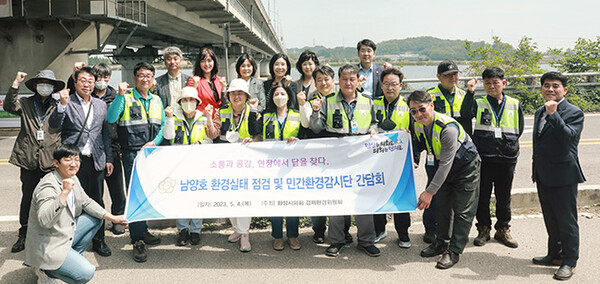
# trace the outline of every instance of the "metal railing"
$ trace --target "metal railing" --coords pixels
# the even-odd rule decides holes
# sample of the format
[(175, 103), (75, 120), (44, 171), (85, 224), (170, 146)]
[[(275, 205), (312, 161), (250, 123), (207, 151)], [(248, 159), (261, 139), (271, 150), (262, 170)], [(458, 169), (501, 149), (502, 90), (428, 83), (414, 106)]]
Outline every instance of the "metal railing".
[(258, 22), (255, 18), (253, 14), (245, 8), (239, 0), (229, 0), (230, 9), (233, 8), (243, 17), (240, 20), (243, 24), (247, 26), (250, 31), (254, 33), (257, 37), (263, 41), (272, 49), (276, 51), (279, 50), (280, 45), (275, 34), (275, 37), (268, 32), (265, 32), (264, 26), (264, 22)]

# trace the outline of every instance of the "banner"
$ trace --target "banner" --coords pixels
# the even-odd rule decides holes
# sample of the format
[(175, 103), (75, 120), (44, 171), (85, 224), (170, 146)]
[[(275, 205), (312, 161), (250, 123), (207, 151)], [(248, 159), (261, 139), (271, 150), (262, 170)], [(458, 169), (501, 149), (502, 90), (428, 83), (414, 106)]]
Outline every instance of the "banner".
[(272, 142), (254, 142), (246, 144), (213, 144), (155, 147), (144, 148), (138, 154), (133, 167), (125, 214), (129, 221), (160, 219), (287, 216), (324, 216), (405, 212), (414, 211), (417, 205), (410, 134), (402, 131), (385, 134), (302, 140), (288, 144), (284, 141)]

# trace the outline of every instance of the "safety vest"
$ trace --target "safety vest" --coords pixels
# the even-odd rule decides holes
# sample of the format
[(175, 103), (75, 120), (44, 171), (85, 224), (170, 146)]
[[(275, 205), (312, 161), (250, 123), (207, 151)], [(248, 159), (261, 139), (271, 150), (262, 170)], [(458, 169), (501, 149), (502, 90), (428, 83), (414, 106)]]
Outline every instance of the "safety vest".
[(278, 120), (277, 115), (275, 112), (263, 114), (263, 141), (276, 140), (281, 140), (286, 139), (292, 137), (297, 137), (301, 125), (300, 122), (300, 114), (293, 110), (289, 109), (284, 124), (283, 131), (280, 129)]
[[(409, 108), (408, 106), (401, 97), (399, 97), (390, 118), (396, 125), (395, 130), (404, 129), (408, 129), (410, 121)], [(387, 109), (385, 105), (385, 97), (381, 95), (381, 97), (374, 99), (373, 102), (376, 114), (376, 117), (380, 125), (384, 120), (388, 118)], [(379, 129), (381, 133), (385, 130)]]
[[(352, 133), (352, 131), (349, 119), (344, 108), (344, 100), (340, 101), (337, 100), (337, 94), (333, 93), (326, 97), (327, 105), (327, 117), (325, 130), (329, 132), (341, 134), (368, 134), (372, 119), (371, 114), (371, 106), (372, 102), (370, 98), (364, 96), (358, 92), (356, 93), (357, 99), (353, 112), (353, 120), (357, 121), (358, 129), (358, 133)], [(340, 91), (338, 93), (341, 97)]]
[(174, 121), (175, 133), (175, 138), (171, 140), (172, 144), (181, 144), (186, 145), (190, 144), (204, 140), (205, 136), (205, 126), (207, 123), (207, 117), (204, 115), (202, 115), (196, 119), (191, 127), (191, 132), (187, 132), (190, 128), (185, 119), (180, 119), (175, 116), (173, 117)]
[[(482, 97), (475, 100), (477, 105), (477, 111), (474, 132), (472, 136), (474, 142), (482, 158), (488, 158), (493, 157), (497, 158), (516, 159), (519, 154), (519, 146), (518, 142), (519, 136), (519, 102), (517, 99), (504, 95), (504, 105), (501, 111), (500, 117), (500, 121), (498, 122), (492, 106), (489, 102), (487, 96)], [(495, 138), (495, 131), (497, 127), (501, 129), (502, 138)]]
[(464, 130), (462, 126), (454, 119), (448, 116), (434, 112), (433, 126), (430, 137), (426, 136), (425, 126), (415, 121), (413, 124), (414, 130), (414, 134), (418, 142), (426, 149), (428, 153), (433, 153), (435, 158), (435, 167), (437, 168), (440, 160), (441, 148), (441, 132), (449, 125), (454, 125), (459, 129), (459, 134), (457, 138), (457, 142), (460, 146), (456, 153), (450, 173), (456, 172), (476, 158), (478, 154), (477, 150), (474, 144), (471, 140), (469, 136)]
[(227, 142), (226, 134), (229, 130), (238, 132), (240, 140), (248, 137), (252, 137), (249, 132), (248, 123), (248, 119), (250, 112), (250, 107), (247, 103), (245, 106), (245, 109), (242, 116), (242, 120), (238, 129), (233, 116), (233, 110), (231, 104), (226, 105), (228, 106), (221, 107), (220, 111), (221, 121), (221, 133), (220, 140)]
[(440, 89), (439, 85), (434, 88), (429, 89), (427, 92), (431, 94), (433, 100), (434, 106), (434, 110), (439, 113), (456, 118), (460, 117), (460, 111), (463, 100), (466, 93), (465, 91), (455, 86), (455, 93), (453, 103), (451, 106)]
[(160, 131), (163, 111), (162, 103), (160, 97), (153, 94), (149, 94), (149, 107), (147, 111), (140, 100), (135, 98), (132, 90), (124, 95), (124, 110), (118, 122), (117, 130), (119, 141), (124, 149), (136, 151), (140, 149), (146, 143), (153, 140)]

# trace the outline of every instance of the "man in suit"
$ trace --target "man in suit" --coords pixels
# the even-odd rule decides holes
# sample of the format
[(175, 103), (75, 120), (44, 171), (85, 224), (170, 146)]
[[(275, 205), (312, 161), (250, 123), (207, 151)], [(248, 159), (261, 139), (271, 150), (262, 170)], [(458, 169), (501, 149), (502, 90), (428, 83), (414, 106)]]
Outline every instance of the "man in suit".
[(163, 52), (164, 63), (168, 71), (167, 73), (156, 78), (155, 93), (160, 97), (164, 107), (170, 106), (182, 113), (181, 107), (177, 102), (181, 96), (183, 87), (185, 87), (190, 77), (191, 76), (181, 73), (180, 69), (183, 58), (182, 51), (177, 47), (172, 46), (166, 48)]
[[(69, 95), (65, 93), (61, 94), (59, 103), (56, 109), (49, 118), (50, 128), (62, 131), (61, 139), (63, 144), (73, 144), (80, 148), (81, 154), (81, 171), (77, 175), (87, 195), (103, 207), (104, 177), (106, 168), (106, 175), (111, 175), (113, 170), (111, 145), (110, 141), (109, 126), (106, 120), (107, 105), (101, 100), (91, 96), (95, 85), (96, 74), (91, 67), (85, 66), (75, 72), (75, 94)], [(104, 240), (104, 224), (93, 239), (93, 250), (102, 256), (108, 256), (112, 253)]]
[(569, 279), (573, 274), (579, 255), (579, 230), (577, 220), (577, 184), (585, 181), (578, 159), (578, 145), (584, 122), (584, 112), (579, 108), (569, 103), (564, 97), (568, 90), (567, 85), (567, 78), (559, 72), (547, 72), (541, 78), (541, 92), (547, 103), (536, 111), (534, 120), (533, 149), (533, 180), (536, 184), (545, 224), (548, 235), (548, 250), (546, 256), (533, 258), (533, 263), (543, 265), (560, 265), (553, 278), (560, 280)]
[(24, 264), (33, 268), (39, 279), (37, 283), (58, 283), (52, 278), (56, 278), (68, 283), (84, 283), (90, 281), (94, 275), (95, 267), (86, 259), (82, 255), (88, 246), (92, 237), (102, 224), (102, 219), (117, 223), (122, 223), (126, 222), (122, 215), (116, 216), (109, 213), (85, 193), (76, 175), (80, 168), (80, 151), (76, 145), (68, 144), (59, 146), (53, 153), (55, 170), (45, 175), (35, 189), (33, 195), (27, 229), (28, 242)]
[(376, 44), (372, 40), (364, 39), (357, 43), (357, 50), (360, 61), (358, 65), (359, 69), (359, 75), (361, 79), (359, 85), (359, 92), (372, 99), (382, 96), (383, 94), (380, 83), (380, 75), (384, 68), (384, 67), (374, 64), (373, 60), (376, 54)]

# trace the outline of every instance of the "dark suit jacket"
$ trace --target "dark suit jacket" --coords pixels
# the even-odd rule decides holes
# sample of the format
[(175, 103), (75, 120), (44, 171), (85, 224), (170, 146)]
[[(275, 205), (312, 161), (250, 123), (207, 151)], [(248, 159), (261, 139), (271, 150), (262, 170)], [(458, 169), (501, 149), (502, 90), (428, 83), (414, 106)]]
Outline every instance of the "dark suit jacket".
[(544, 111), (544, 107), (539, 108), (535, 113), (533, 135), (533, 181), (541, 183), (542, 185), (556, 187), (570, 185), (583, 182), (585, 181), (578, 159), (578, 145), (583, 128), (584, 118), (584, 114), (581, 109), (571, 104), (566, 99), (559, 104), (555, 113), (546, 117), (546, 124), (539, 135), (537, 130), (541, 116)]
[[(107, 162), (112, 164), (112, 152), (110, 142), (110, 138), (109, 125), (106, 119), (107, 109), (106, 103), (96, 98), (91, 98), (91, 102), (93, 110), (93, 115), (88, 118), (92, 123), (92, 129), (85, 127), (77, 145), (81, 150), (89, 138), (92, 145), (92, 153), (95, 168), (98, 172), (104, 170)], [(66, 107), (65, 112), (61, 113), (56, 108), (49, 119), (49, 124), (52, 129), (62, 129), (61, 135), (63, 144), (74, 144), (79, 136), (85, 120), (86, 116), (82, 105), (77, 97), (77, 94), (71, 95)]]
[[(377, 98), (383, 96), (383, 92), (381, 86), (380, 77), (381, 73), (384, 69), (383, 66), (373, 64), (373, 83), (372, 81), (373, 89), (373, 94), (372, 99)], [(361, 66), (359, 62), (357, 65), (360, 71)], [(362, 87), (360, 91), (361, 93), (362, 91)]]
[[(160, 97), (164, 107), (171, 106), (171, 97), (169, 87), (169, 80), (168, 73), (166, 73), (156, 78), (156, 82), (155, 93)], [(181, 72), (182, 77), (181, 78), (181, 88), (184, 88), (187, 84), (189, 80), (190, 76)], [(174, 105), (178, 102), (173, 102)]]

